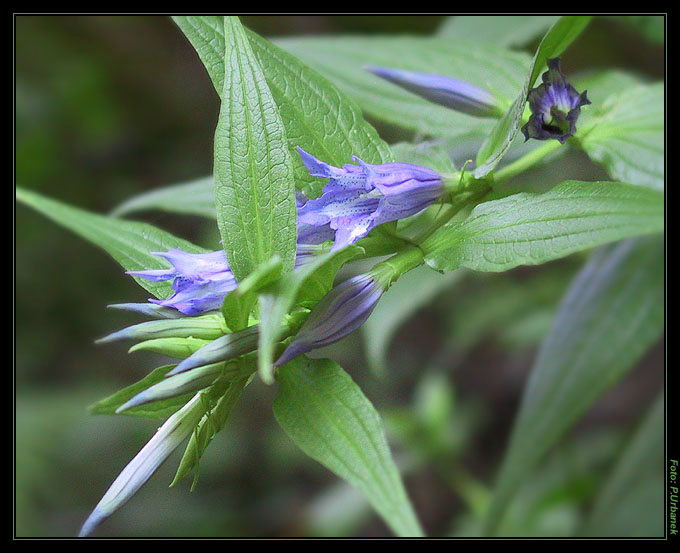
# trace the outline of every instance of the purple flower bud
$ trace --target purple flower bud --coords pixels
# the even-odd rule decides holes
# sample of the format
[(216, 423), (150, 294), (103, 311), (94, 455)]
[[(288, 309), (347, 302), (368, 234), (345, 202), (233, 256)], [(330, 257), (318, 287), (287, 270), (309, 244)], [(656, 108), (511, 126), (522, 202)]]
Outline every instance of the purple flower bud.
[(444, 76), (382, 67), (367, 67), (366, 70), (428, 100), (460, 112), (479, 117), (499, 117), (503, 111), (495, 97), (488, 91), (467, 82)]
[(527, 98), (532, 114), (528, 122), (521, 128), (526, 140), (533, 138), (539, 140), (547, 140), (553, 138), (563, 143), (576, 132), (576, 122), (580, 114), (581, 106), (591, 104), (587, 97), (587, 91), (579, 93), (567, 82), (566, 77), (561, 71), (559, 57), (547, 61), (549, 70), (542, 75), (543, 83), (530, 91)]
[(335, 343), (361, 326), (368, 318), (385, 290), (384, 284), (369, 274), (363, 274), (352, 278), (335, 287), (314, 307), (301, 327), (295, 338), (276, 362), (275, 367), (284, 364), (303, 353)]
[(324, 187), (321, 197), (306, 202), (298, 211), (298, 224), (322, 227), (329, 225), (335, 232), (335, 239), (332, 251), (351, 245), (368, 234), (375, 226), (416, 214), (435, 202), (444, 191), (442, 176), (427, 168), (405, 163), (391, 163), (376, 165), (367, 164), (357, 157), (353, 158), (359, 165), (346, 164), (343, 168), (338, 168), (321, 161), (298, 147), (298, 152), (311, 175), (331, 179)]

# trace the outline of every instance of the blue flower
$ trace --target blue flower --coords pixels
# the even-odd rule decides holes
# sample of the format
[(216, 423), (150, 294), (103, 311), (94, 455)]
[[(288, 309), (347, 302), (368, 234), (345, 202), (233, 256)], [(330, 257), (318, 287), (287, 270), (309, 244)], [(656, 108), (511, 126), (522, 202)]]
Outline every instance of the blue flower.
[(441, 75), (421, 73), (384, 67), (366, 67), (368, 71), (428, 100), (463, 113), (479, 117), (501, 117), (503, 110), (496, 98), (489, 92), (470, 83)]
[(355, 156), (358, 165), (347, 164), (338, 168), (321, 161), (298, 147), (298, 151), (311, 176), (330, 179), (323, 189), (321, 197), (308, 201), (298, 209), (298, 224), (329, 228), (335, 231), (335, 239), (331, 252), (352, 244), (365, 236), (377, 225), (411, 216), (421, 211), (433, 203), (442, 195), (444, 188), (442, 177), (428, 168), (405, 163), (391, 163), (376, 165), (367, 164)]
[(587, 91), (579, 93), (567, 82), (566, 77), (561, 71), (559, 57), (547, 61), (549, 70), (542, 74), (543, 83), (530, 91), (527, 98), (532, 114), (529, 121), (521, 128), (526, 140), (533, 138), (539, 140), (547, 140), (553, 138), (563, 143), (576, 132), (576, 122), (580, 114), (580, 107), (591, 103), (587, 97)]
[(223, 250), (207, 253), (189, 253), (179, 249), (173, 249), (167, 252), (152, 252), (153, 255), (161, 256), (171, 263), (172, 268), (163, 270), (131, 271), (128, 274), (156, 282), (161, 281), (173, 280), (172, 287), (175, 294), (164, 300), (150, 299), (149, 301), (158, 305), (173, 308), (187, 315), (195, 315), (220, 308), (226, 294), (233, 290), (237, 287), (237, 282), (227, 262), (226, 255)]
[[(173, 249), (166, 252), (152, 252), (152, 254), (163, 257), (171, 263), (172, 268), (159, 270), (129, 271), (128, 274), (156, 282), (161, 281), (173, 280), (172, 287), (175, 293), (165, 300), (149, 299), (149, 301), (160, 306), (172, 308), (186, 315), (197, 315), (210, 311), (220, 309), (226, 295), (236, 288), (238, 284), (229, 266), (224, 250), (206, 253), (189, 253), (179, 249)], [(316, 246), (308, 244), (298, 244), (295, 266), (299, 266), (312, 260), (319, 250)], [(316, 234), (310, 232), (308, 236), (327, 237), (330, 229), (320, 229)]]
[(370, 274), (362, 274), (347, 280), (335, 287), (314, 307), (301, 327), (295, 338), (276, 362), (274, 366), (279, 366), (306, 352), (332, 344), (345, 337), (358, 328), (367, 320), (386, 288), (384, 281), (376, 278)]

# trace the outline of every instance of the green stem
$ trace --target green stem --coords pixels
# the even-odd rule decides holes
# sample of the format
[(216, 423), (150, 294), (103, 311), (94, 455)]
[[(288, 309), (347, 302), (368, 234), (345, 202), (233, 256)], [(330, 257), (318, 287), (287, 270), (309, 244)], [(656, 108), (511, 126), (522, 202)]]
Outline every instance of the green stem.
[(558, 140), (552, 140), (551, 141), (533, 150), (497, 172), (494, 176), (494, 182), (502, 182), (511, 178), (523, 172), (550, 154), (556, 151), (563, 146)]

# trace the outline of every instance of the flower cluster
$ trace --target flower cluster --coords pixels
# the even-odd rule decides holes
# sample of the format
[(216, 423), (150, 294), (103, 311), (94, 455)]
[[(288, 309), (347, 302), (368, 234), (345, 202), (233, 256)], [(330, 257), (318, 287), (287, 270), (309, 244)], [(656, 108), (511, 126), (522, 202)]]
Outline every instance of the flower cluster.
[(351, 245), (368, 234), (375, 226), (411, 216), (423, 210), (439, 199), (444, 191), (443, 179), (439, 174), (428, 168), (406, 163), (369, 164), (354, 156), (357, 165), (347, 164), (340, 168), (328, 164), (299, 148), (297, 149), (310, 175), (329, 179), (320, 197), (306, 202), (298, 210), (298, 223), (321, 228), (330, 227), (335, 233), (332, 251)]

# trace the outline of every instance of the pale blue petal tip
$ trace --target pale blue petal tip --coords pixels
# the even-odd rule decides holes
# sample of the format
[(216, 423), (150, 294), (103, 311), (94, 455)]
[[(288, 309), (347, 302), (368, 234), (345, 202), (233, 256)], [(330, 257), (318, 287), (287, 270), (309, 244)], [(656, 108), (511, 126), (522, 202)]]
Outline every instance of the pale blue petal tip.
[(103, 514), (100, 510), (96, 509), (92, 512), (83, 525), (77, 537), (86, 537), (90, 535), (101, 523), (109, 515)]
[(144, 404), (146, 401), (146, 390), (144, 390), (116, 409), (115, 413), (119, 414), (131, 408)]

